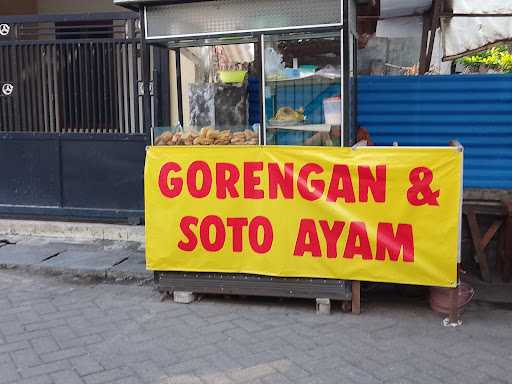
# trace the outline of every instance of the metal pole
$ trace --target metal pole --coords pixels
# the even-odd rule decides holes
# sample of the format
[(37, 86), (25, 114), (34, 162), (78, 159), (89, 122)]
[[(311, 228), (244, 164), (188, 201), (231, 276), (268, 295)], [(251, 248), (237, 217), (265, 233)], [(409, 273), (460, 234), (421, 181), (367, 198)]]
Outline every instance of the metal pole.
[(343, 138), (342, 147), (350, 147), (350, 99), (349, 95), (350, 89), (350, 78), (349, 74), (350, 56), (350, 45), (349, 40), (350, 34), (349, 17), (348, 0), (343, 0), (343, 19), (342, 32), (342, 77), (343, 85), (342, 87), (343, 91), (342, 96), (343, 104), (342, 119)]
[(260, 52), (261, 58), (260, 73), (260, 144), (267, 145), (266, 119), (266, 90), (265, 67), (265, 52), (264, 54), (265, 46), (265, 36), (262, 34), (260, 37)]
[(458, 322), (458, 318), (457, 299), (458, 287), (454, 288), (451, 288), (449, 297), (450, 301), (450, 305), (449, 320), (450, 324), (454, 324), (454, 323)]
[[(147, 134), (151, 129), (151, 105), (149, 84), (150, 78), (150, 51), (148, 46), (146, 42), (145, 19), (145, 14), (144, 9), (141, 8), (139, 12), (140, 17), (141, 29), (141, 36), (140, 41), (141, 47), (142, 71), (141, 75), (143, 87), (143, 132)], [(137, 62), (133, 64), (137, 67)], [(151, 135), (147, 135), (148, 139)]]
[(175, 51), (176, 73), (177, 100), (178, 106), (178, 116), (180, 124), (184, 126), (183, 106), (182, 89), (181, 63), (181, 51), (178, 47)]
[(449, 293), (449, 312), (448, 317), (443, 320), (443, 325), (446, 327), (457, 327), (463, 324), (462, 318), (461, 320), (458, 305), (458, 300), (460, 284), (459, 265), (457, 265), (457, 283), (456, 287), (452, 288)]

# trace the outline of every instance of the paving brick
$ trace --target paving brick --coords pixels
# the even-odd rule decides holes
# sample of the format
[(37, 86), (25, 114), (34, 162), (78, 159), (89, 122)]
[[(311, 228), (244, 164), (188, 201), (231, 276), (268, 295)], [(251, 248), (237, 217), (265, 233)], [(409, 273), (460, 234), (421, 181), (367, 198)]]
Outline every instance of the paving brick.
[(2, 384), (7, 383), (18, 380), (19, 376), (18, 371), (16, 367), (13, 363), (2, 363), (4, 364), (0, 364), (0, 383)]
[(154, 383), (159, 383), (160, 379), (167, 376), (166, 372), (162, 367), (151, 360), (140, 361), (140, 360), (131, 364), (130, 365), (131, 369), (145, 382)]
[(50, 336), (50, 332), (47, 330), (37, 330), (35, 331), (24, 331), (23, 333), (6, 336), (5, 340), (10, 343), (14, 342), (25, 341), (31, 341), (38, 338)]
[(64, 326), (60, 326), (49, 329), (51, 334), (55, 339), (56, 340), (58, 344), (67, 340), (76, 338), (77, 336), (69, 326), (65, 325)]
[(9, 353), (3, 353), (1, 354), (0, 355), (0, 364), (2, 364), (12, 362), (12, 360)]
[(24, 304), (22, 305), (17, 305), (10, 308), (4, 309), (3, 308), (2, 315), (3, 316), (7, 316), (13, 314), (17, 314), (23, 312), (30, 311), (32, 310), (32, 306)]
[(54, 384), (53, 380), (50, 376), (46, 375), (42, 375), (40, 376), (29, 378), (16, 380), (15, 384)]
[(87, 346), (99, 343), (104, 342), (104, 338), (101, 335), (96, 334), (80, 337), (71, 337), (67, 339), (63, 339), (59, 340), (58, 344), (59, 344), (61, 348), (65, 349), (82, 346)]
[(0, 344), (0, 354), (6, 353), (29, 348), (29, 343), (25, 341), (20, 341), (22, 342), (16, 342), (4, 344)]
[[(235, 313), (226, 313), (228, 314), (221, 313), (223, 314), (215, 315), (208, 315), (206, 318), (209, 324), (215, 324), (227, 322), (225, 323), (231, 323), (232, 320), (240, 319), (240, 315)], [(201, 313), (198, 314), (201, 315)]]
[(16, 320), (14, 321), (10, 321), (1, 323), (0, 326), (0, 333), (4, 335), (4, 336), (15, 335), (23, 333), (25, 329), (23, 325)]
[[(122, 379), (114, 381), (111, 383), (108, 384), (141, 384), (141, 379), (135, 376), (129, 376), (131, 377), (126, 377)], [(162, 382), (158, 381), (151, 382), (156, 384), (156, 383), (160, 384)]]
[(250, 320), (246, 319), (238, 319), (231, 322), (234, 324), (240, 327), (249, 332), (254, 332), (259, 331), (265, 328), (266, 327), (262, 324), (255, 321)]
[(208, 334), (222, 332), (232, 329), (237, 327), (238, 326), (229, 321), (223, 321), (225, 322), (216, 323), (212, 324), (210, 322), (207, 326), (199, 328), (198, 331), (202, 334)]
[(165, 368), (166, 373), (169, 375), (175, 375), (193, 372), (196, 370), (206, 366), (208, 366), (208, 362), (204, 359), (188, 359), (190, 360), (183, 361)]
[(492, 378), (500, 380), (504, 380), (510, 379), (512, 382), (512, 366), (504, 367), (500, 366), (490, 363), (492, 364), (480, 364), (476, 365), (476, 369), (481, 373), (485, 374)]
[(285, 376), (292, 381), (296, 380), (296, 379), (310, 376), (310, 373), (302, 368), (300, 365), (296, 364), (292, 361), (288, 360), (281, 360), (279, 361), (275, 361), (272, 365), (276, 370)]
[(49, 353), (42, 354), (41, 359), (45, 362), (49, 362), (62, 360), (87, 354), (87, 351), (82, 347), (76, 347), (78, 348), (73, 348), (61, 350)]
[(203, 384), (200, 378), (196, 376), (190, 375), (176, 375), (178, 376), (167, 377), (161, 380), (159, 384)]
[(107, 370), (102, 372), (96, 373), (89, 375), (83, 377), (85, 383), (90, 384), (99, 384), (110, 383), (116, 380), (126, 378), (134, 374), (127, 368), (115, 368), (117, 369)]
[(25, 330), (29, 331), (42, 330), (47, 329), (58, 328), (64, 325), (66, 325), (66, 323), (65, 319), (58, 319), (56, 320), (42, 321), (34, 323), (28, 324), (24, 326)]
[(410, 365), (405, 362), (400, 363), (392, 363), (385, 366), (371, 373), (383, 381), (398, 379), (407, 375), (412, 375), (418, 370), (414, 365)]
[[(12, 320), (16, 320), (21, 324), (23, 325), (33, 323), (38, 321), (42, 318), (39, 314), (32, 310), (29, 311), (27, 311), (21, 312), (15, 315), (10, 315), (14, 317), (13, 318)], [(0, 315), (0, 322), (2, 322), (2, 319)]]
[(60, 362), (55, 362), (43, 364), (34, 367), (26, 368), (21, 371), (21, 375), (24, 377), (29, 377), (43, 375), (68, 369), (70, 365), (65, 361), (58, 361)]
[(36, 352), (32, 349), (24, 349), (19, 351), (11, 352), (12, 358), (17, 367), (21, 369), (32, 367), (41, 364), (41, 360)]
[(32, 345), (34, 349), (38, 354), (49, 353), (57, 351), (60, 349), (59, 346), (53, 337), (47, 336), (43, 337), (32, 339), (30, 342)]
[(294, 382), (282, 374), (278, 373), (274, 373), (262, 378), (261, 381), (266, 384), (293, 384)]
[(222, 373), (212, 373), (214, 374), (201, 375), (200, 379), (203, 383), (210, 384), (230, 384), (234, 383), (232, 379), (229, 378), (226, 374)]
[(89, 375), (90, 374), (99, 372), (103, 370), (103, 367), (94, 359), (90, 356), (86, 355), (87, 356), (82, 356), (70, 359), (69, 361), (73, 369), (81, 376)]
[(236, 381), (241, 382), (246, 382), (264, 377), (269, 375), (275, 373), (275, 369), (273, 368), (271, 364), (262, 364), (248, 368), (242, 369), (235, 369), (228, 372), (227, 374)]
[(180, 319), (185, 326), (190, 327), (194, 329), (207, 326), (208, 322), (200, 317), (194, 314), (188, 314), (184, 316), (179, 317), (181, 318)]
[(68, 319), (74, 316), (83, 316), (83, 313), (81, 309), (70, 309), (72, 310), (57, 311), (42, 315), (39, 316), (41, 322), (42, 321), (54, 321), (62, 319)]
[(50, 375), (52, 377), (54, 384), (82, 384), (84, 383), (82, 379), (75, 372), (71, 370), (64, 370), (66, 371), (62, 371), (54, 373)]
[(35, 313), (39, 315), (44, 315), (56, 312), (58, 310), (57, 309), (53, 304), (49, 302), (47, 302), (43, 303), (37, 304), (32, 307)]

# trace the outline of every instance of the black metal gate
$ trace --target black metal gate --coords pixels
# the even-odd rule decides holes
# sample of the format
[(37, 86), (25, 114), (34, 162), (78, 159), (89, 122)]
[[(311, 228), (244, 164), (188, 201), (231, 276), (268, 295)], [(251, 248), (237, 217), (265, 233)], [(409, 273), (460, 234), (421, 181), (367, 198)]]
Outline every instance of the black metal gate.
[(0, 199), (0, 215), (51, 216), (114, 219), (134, 218), (139, 221), (143, 216), (143, 173), (145, 149), (148, 139), (143, 118), (142, 76), (143, 66), (140, 24), (135, 13), (100, 13), (79, 15), (0, 17)]

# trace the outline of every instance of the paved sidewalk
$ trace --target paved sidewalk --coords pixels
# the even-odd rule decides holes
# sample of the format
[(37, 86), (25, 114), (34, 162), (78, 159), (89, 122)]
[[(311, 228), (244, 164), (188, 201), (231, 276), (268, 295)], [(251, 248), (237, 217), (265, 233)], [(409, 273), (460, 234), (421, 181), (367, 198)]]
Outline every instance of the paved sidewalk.
[(229, 383), (295, 383), (299, 384), (328, 383), (446, 383), (469, 384), (512, 383), (512, 311), (472, 303), (464, 315), (465, 326), (455, 329), (442, 328), (440, 317), (430, 311), (425, 302), (417, 300), (404, 301), (391, 296), (373, 297), (364, 306), (364, 314), (356, 316), (335, 311), (331, 316), (315, 315), (312, 301), (205, 298), (197, 303), (186, 305), (163, 302), (150, 285), (70, 282), (68, 278), (36, 275), (17, 270), (0, 270), (0, 383), (52, 384)]
[(6, 219), (0, 219), (0, 236), (15, 236), (62, 237), (69, 239), (82, 240), (103, 240), (126, 241), (143, 243), (145, 239), (145, 230), (144, 226), (136, 225), (129, 225), (106, 223), (82, 222), (61, 221)]
[[(14, 236), (1, 236), (0, 244), (0, 383), (52, 384), (213, 383), (460, 383), (512, 383), (512, 307), (473, 303), (464, 314), (464, 326), (455, 330), (441, 327), (441, 317), (431, 312), (423, 299), (407, 300), (390, 292), (365, 294), (362, 316), (342, 314), (338, 307), (332, 316), (315, 315), (313, 301), (209, 297), (188, 306), (162, 301), (151, 285), (152, 275), (144, 269), (144, 244), (135, 241), (85, 240)], [(505, 286), (496, 297), (503, 303), (510, 286)], [(114, 284), (133, 280), (140, 284)]]
[(0, 239), (0, 267), (7, 268), (14, 268), (32, 272), (37, 272), (77, 276), (81, 278), (91, 278), (113, 280), (126, 280), (151, 281), (153, 276), (151, 272), (146, 271), (145, 264), (145, 254), (144, 243), (133, 241), (122, 241), (90, 239), (73, 240), (66, 238), (44, 237), (8, 236), (2, 235)]

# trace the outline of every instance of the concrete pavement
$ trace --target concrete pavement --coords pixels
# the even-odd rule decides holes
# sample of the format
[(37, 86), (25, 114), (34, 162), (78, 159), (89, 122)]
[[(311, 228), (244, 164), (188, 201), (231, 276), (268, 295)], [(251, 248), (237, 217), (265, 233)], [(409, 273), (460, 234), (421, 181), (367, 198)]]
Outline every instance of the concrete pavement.
[(69, 238), (43, 237), (9, 236), (0, 236), (0, 267), (7, 268), (14, 268), (34, 272), (69, 275), (84, 278), (91, 278), (113, 280), (124, 280), (151, 281), (153, 274), (145, 270), (145, 253), (144, 244), (136, 241), (90, 240), (73, 240)]
[(52, 221), (36, 220), (0, 219), (0, 236), (40, 237), (59, 238), (71, 239), (75, 241), (96, 241), (100, 240), (121, 241), (125, 241), (143, 243), (145, 239), (145, 226), (83, 222)]
[(0, 270), (0, 384), (86, 384), (251, 383), (256, 384), (271, 383), (359, 383), (363, 384), (384, 383), (463, 383), (467, 384), (512, 383), (512, 311), (492, 306), (474, 303), (465, 311), (465, 326), (455, 329), (441, 327), (441, 317), (431, 312), (423, 300), (407, 300), (387, 295), (372, 298), (366, 303), (364, 315), (356, 316), (335, 311), (331, 316), (315, 315), (311, 301), (286, 300), (219, 298), (206, 297), (190, 306), (163, 302), (151, 286), (125, 285), (106, 283), (69, 282), (65, 277), (45, 276), (14, 270)]

